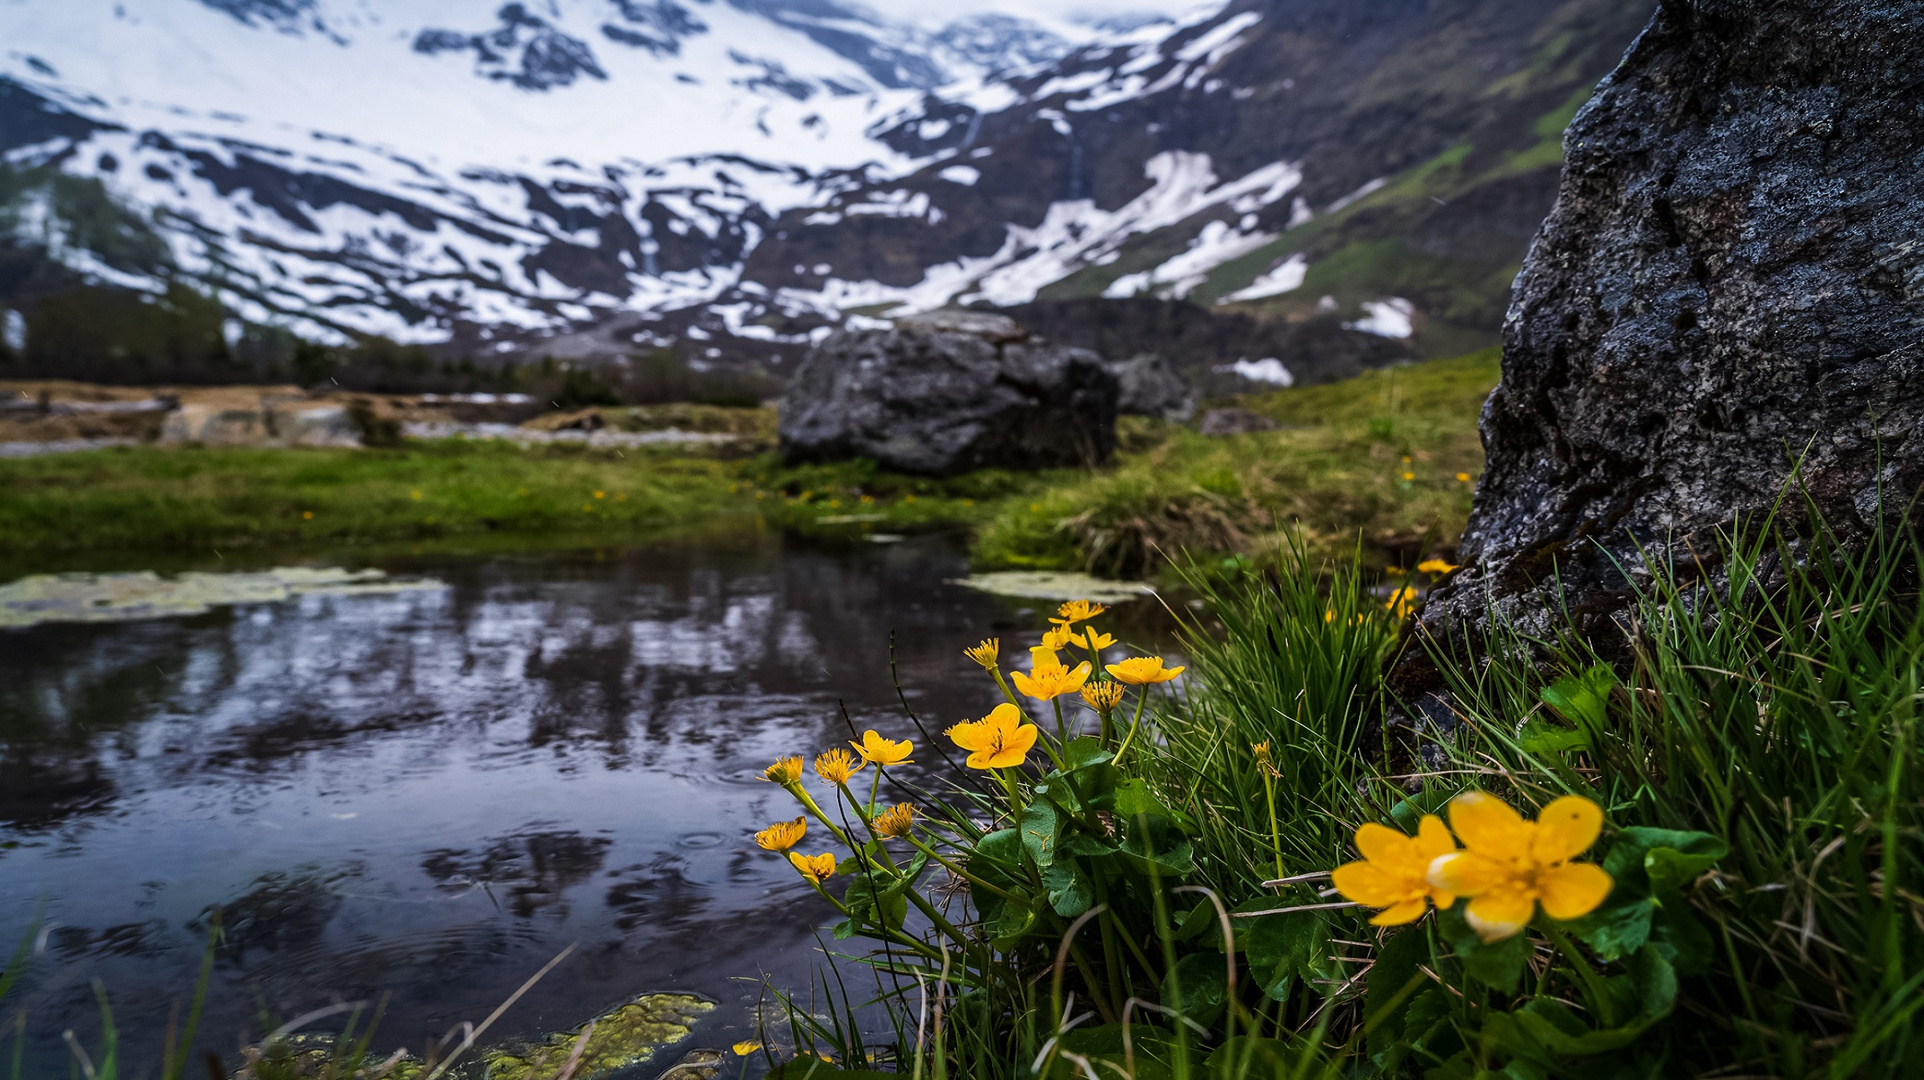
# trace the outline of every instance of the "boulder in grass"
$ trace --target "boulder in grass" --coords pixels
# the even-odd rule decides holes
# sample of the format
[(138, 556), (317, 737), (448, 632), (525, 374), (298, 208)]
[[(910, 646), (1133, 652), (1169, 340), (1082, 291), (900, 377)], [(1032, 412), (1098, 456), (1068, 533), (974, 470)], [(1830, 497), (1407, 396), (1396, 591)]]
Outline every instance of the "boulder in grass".
[(1128, 360), (1110, 366), (1118, 379), (1120, 392), (1119, 411), (1125, 414), (1146, 416), (1169, 421), (1188, 420), (1196, 410), (1196, 392), (1189, 382), (1166, 358), (1156, 353), (1141, 353)]
[[(1924, 69), (1924, 5), (1873, 0), (1750, 2), (1743, 0), (1669, 0), (1566, 131), (1560, 194), (1517, 278), (1503, 336), (1502, 377), (1481, 418), (1487, 460), (1461, 547), (1465, 568), (1431, 595), (1422, 619), (1427, 640), (1470, 639), (1499, 619), (1548, 638), (1565, 616), (1610, 655), (1627, 655), (1644, 559), (1689, 565), (1719, 588), (1719, 532), (1763, 517), (1795, 481), (1847, 544), (1897, 521), (1924, 490)], [(1413, 701), (1442, 683), (1421, 650), (1411, 650), (1397, 670), (1397, 694)], [(1803, 525), (1801, 497), (1791, 498), (1789, 525)]]
[(951, 475), (981, 468), (1030, 469), (1098, 464), (1113, 452), (1119, 385), (1099, 356), (1086, 350), (1054, 347), (1029, 337), (1005, 317), (968, 312), (946, 312), (899, 322), (894, 328), (837, 331), (809, 353), (787, 383), (781, 403), (780, 444), (783, 460), (794, 463), (869, 457), (891, 470), (927, 475)]

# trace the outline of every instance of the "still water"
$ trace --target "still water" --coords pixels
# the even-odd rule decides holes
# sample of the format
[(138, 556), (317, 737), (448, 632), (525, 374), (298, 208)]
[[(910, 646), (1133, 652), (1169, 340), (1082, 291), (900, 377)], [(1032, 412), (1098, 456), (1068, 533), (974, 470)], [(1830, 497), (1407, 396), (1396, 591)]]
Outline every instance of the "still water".
[(606, 554), (389, 563), (389, 571), (435, 578), (447, 587), (380, 595), (311, 595), (173, 619), (0, 631), (0, 942), (8, 952), (39, 921), (46, 951), (0, 1011), (27, 1010), (30, 1058), (66, 1075), (65, 1028), (91, 1046), (100, 1030), (92, 982), (107, 987), (134, 1075), (156, 1058), (171, 1007), (191, 987), (215, 907), (226, 923), (200, 1043), (233, 1063), (239, 1033), (260, 1034), (263, 1010), (284, 1018), (336, 1002), (390, 998), (377, 1046), (414, 1048), (465, 1020), (477, 1021), (567, 944), (579, 948), (504, 1017), (488, 1042), (565, 1030), (642, 993), (685, 990), (718, 1002), (685, 1044), (635, 1073), (653, 1076), (689, 1046), (725, 1047), (752, 1034), (761, 981), (802, 989), (822, 958), (815, 933), (831, 913), (778, 857), (755, 848), (751, 832), (796, 810), (758, 771), (776, 756), (839, 746), (853, 724), (916, 740), (896, 700), (887, 662), (892, 629), (904, 688), (931, 731), (989, 710), (996, 692), (959, 650), (984, 634), (1040, 625), (1041, 614), (943, 582), (964, 572), (960, 551), (938, 540), (829, 551), (754, 536)]

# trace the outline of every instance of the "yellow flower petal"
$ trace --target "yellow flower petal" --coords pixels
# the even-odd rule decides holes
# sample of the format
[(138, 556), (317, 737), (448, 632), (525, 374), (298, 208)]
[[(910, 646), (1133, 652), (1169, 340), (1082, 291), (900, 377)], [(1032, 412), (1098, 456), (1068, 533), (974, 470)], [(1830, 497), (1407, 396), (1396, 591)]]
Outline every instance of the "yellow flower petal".
[(1147, 685), (1171, 681), (1185, 671), (1184, 667), (1165, 668), (1162, 657), (1132, 657), (1118, 663), (1106, 665), (1106, 670), (1118, 681), (1132, 685)]
[(1409, 837), (1397, 830), (1371, 821), (1360, 826), (1355, 835), (1355, 846), (1365, 859), (1375, 864), (1388, 864), (1404, 859), (1408, 854)]
[(880, 766), (891, 766), (910, 763), (909, 757), (913, 749), (912, 743), (906, 740), (893, 742), (871, 729), (866, 732), (861, 743), (850, 743), (865, 761)]
[(1595, 842), (1600, 833), (1603, 817), (1601, 808), (1590, 799), (1574, 795), (1557, 798), (1539, 813), (1532, 854), (1539, 863), (1558, 863), (1580, 854)]
[(1534, 913), (1535, 899), (1526, 892), (1513, 889), (1503, 889), (1478, 896), (1471, 900), (1465, 910), (1465, 920), (1486, 944), (1513, 936), (1525, 927)]
[(1371, 925), (1382, 926), (1403, 925), (1418, 920), (1428, 908), (1424, 898), (1419, 896), (1393, 905), (1380, 912), (1369, 920)]
[(999, 705), (983, 720), (958, 724), (948, 730), (947, 734), (960, 748), (971, 751), (966, 763), (970, 768), (987, 769), (1021, 765), (1037, 739), (1037, 730), (1015, 706), (1006, 702)]
[(1427, 865), (1439, 856), (1453, 852), (1457, 849), (1457, 845), (1447, 826), (1434, 814), (1423, 816), (1420, 822), (1416, 843), (1417, 852)]
[(1350, 862), (1338, 868), (1331, 875), (1331, 883), (1344, 898), (1369, 907), (1388, 907), (1405, 901), (1411, 893), (1410, 882), (1367, 861)]
[(1434, 888), (1458, 895), (1476, 896), (1509, 880), (1512, 875), (1510, 866), (1472, 851), (1445, 854), (1434, 859), (1428, 868), (1427, 881)]
[(1555, 919), (1566, 920), (1578, 918), (1593, 911), (1607, 898), (1613, 887), (1612, 876), (1595, 864), (1579, 863), (1548, 868), (1539, 874), (1538, 883), (1541, 903), (1546, 914)]
[(1469, 791), (1455, 797), (1449, 805), (1450, 826), (1466, 847), (1496, 859), (1524, 859), (1530, 855), (1533, 829), (1514, 809), (1496, 797), (1480, 791)]

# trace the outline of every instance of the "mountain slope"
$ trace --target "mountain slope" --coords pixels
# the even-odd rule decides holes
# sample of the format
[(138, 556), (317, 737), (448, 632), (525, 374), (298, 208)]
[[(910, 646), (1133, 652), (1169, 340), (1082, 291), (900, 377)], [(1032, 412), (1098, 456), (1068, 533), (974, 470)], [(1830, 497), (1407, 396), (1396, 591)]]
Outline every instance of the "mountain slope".
[[(1647, 17), (1649, 0), (1249, 0), (1207, 5), (1178, 20), (1092, 30), (983, 15), (935, 29), (887, 21), (839, 0), (558, 0), (502, 4), (385, 0), (5, 0), (0, 10), (0, 118), (0, 150), (17, 177), (0, 232), (89, 278), (159, 292), (170, 275), (212, 288), (238, 315), (332, 341), (374, 332), (480, 360), (546, 355), (587, 361), (667, 348), (693, 364), (774, 371), (842, 319), (954, 303), (1026, 304), (1096, 296), (1181, 298), (1331, 330), (1286, 340), (1405, 337), (1431, 353), (1483, 340), (1500, 321), (1510, 274), (1554, 193), (1563, 123)], [(166, 258), (144, 269), (93, 253), (50, 195), (53, 176), (95, 185), (146, 219)], [(1299, 376), (1317, 377), (1319, 345), (1284, 359)]]

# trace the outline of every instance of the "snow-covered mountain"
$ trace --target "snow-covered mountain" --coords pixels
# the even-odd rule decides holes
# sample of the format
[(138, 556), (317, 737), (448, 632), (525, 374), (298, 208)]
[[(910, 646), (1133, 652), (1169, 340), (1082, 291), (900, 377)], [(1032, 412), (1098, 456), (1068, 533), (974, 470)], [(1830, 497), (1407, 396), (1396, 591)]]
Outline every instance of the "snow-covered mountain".
[[(371, 333), (475, 355), (587, 358), (666, 346), (694, 361), (775, 365), (840, 320), (961, 303), (1025, 304), (1047, 296), (1178, 297), (1225, 302), (1290, 322), (1305, 286), (1330, 289), (1340, 311), (1312, 310), (1366, 332), (1408, 335), (1411, 320), (1376, 320), (1391, 288), (1414, 294), (1416, 318), (1473, 325), (1490, 314), (1452, 310), (1455, 273), (1371, 274), (1354, 296), (1317, 278), (1318, 258), (1410, 233), (1415, 256), (1473, 261), (1485, 277), (1508, 266), (1548, 205), (1562, 122), (1647, 13), (1638, 0), (1467, 0), (1449, 13), (1404, 0), (1163, 0), (1161, 17), (1115, 16), (1101, 24), (1017, 15), (1026, 5), (964, 4), (946, 21), (924, 4), (892, 16), (837, 0), (0, 0), (0, 153), (16, 179), (0, 186), (0, 228), (91, 278), (151, 291), (184, 274), (245, 318), (332, 342)], [(96, 185), (161, 244), (99, 243), (72, 205), (75, 184)], [(1454, 180), (1437, 205), (1468, 191), (1489, 204), (1454, 224), (1388, 183), (1421, 168)], [(1501, 234), (1495, 243), (1449, 236), (1469, 227)]]

